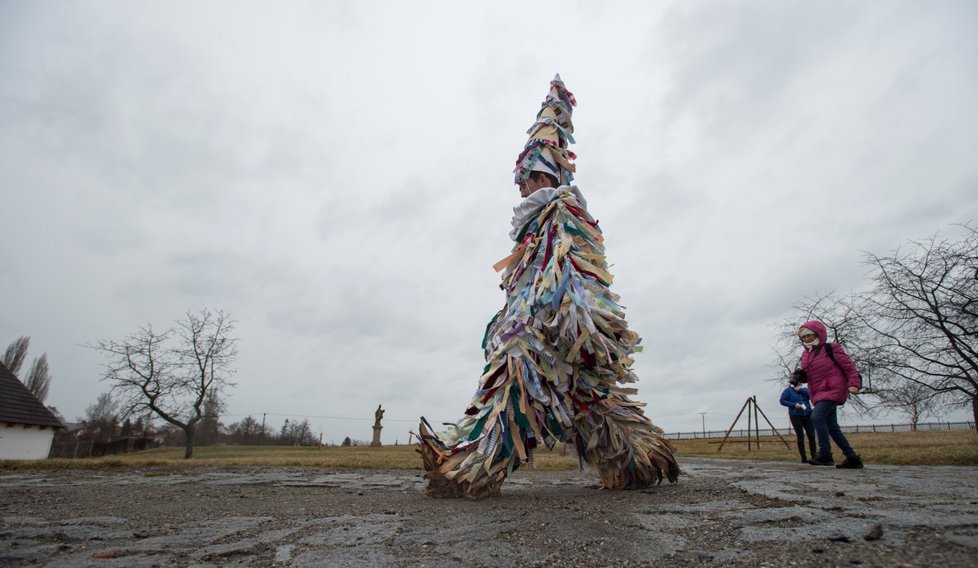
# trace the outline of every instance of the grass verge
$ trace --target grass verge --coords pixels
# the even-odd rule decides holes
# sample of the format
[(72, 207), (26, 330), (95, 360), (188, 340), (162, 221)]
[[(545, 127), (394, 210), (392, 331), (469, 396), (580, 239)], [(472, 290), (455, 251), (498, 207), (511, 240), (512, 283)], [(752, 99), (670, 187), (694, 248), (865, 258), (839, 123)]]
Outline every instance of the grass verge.
[[(978, 465), (978, 436), (974, 430), (953, 430), (886, 433), (846, 433), (849, 443), (860, 455), (865, 463), (874, 464), (909, 465)], [(793, 432), (785, 437), (788, 447), (776, 436), (760, 438), (760, 446), (755, 445), (753, 441), (749, 452), (746, 438), (730, 438), (719, 451), (721, 439), (678, 440), (673, 442), (678, 459), (688, 456), (777, 461), (793, 461), (800, 460)], [(841, 462), (842, 455), (833, 443), (834, 457)]]
[[(223, 446), (196, 447), (194, 459), (183, 460), (183, 448), (163, 448), (100, 458), (32, 460), (0, 460), (0, 472), (31, 470), (143, 468), (201, 468), (306, 467), (347, 470), (421, 470), (420, 458), (411, 444), (376, 448), (363, 446), (345, 447)], [(851, 433), (846, 436), (867, 464), (978, 466), (978, 436), (974, 430), (883, 433)], [(776, 437), (761, 437), (759, 447), (753, 443), (748, 453), (746, 438), (729, 438), (718, 453), (721, 439), (678, 440), (673, 442), (681, 466), (683, 457), (705, 457), (769, 461), (798, 461), (798, 456), (793, 434), (785, 437), (788, 448)], [(536, 451), (535, 468), (541, 470), (570, 470), (579, 466), (573, 451), (563, 451), (559, 445), (554, 451)]]

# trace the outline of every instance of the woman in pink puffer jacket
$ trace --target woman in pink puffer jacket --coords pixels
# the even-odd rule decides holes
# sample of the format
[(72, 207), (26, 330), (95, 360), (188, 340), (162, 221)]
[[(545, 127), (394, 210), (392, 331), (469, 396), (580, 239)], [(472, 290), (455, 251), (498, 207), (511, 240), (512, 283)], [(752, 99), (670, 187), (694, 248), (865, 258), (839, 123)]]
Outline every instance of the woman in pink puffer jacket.
[(815, 319), (804, 323), (799, 329), (798, 335), (805, 349), (801, 357), (800, 366), (807, 376), (808, 388), (814, 408), (811, 418), (814, 426), (818, 445), (818, 454), (810, 464), (829, 466), (834, 465), (829, 439), (833, 439), (846, 458), (837, 468), (858, 469), (863, 467), (860, 457), (851, 447), (839, 426), (837, 416), (837, 407), (845, 404), (850, 394), (858, 393), (861, 387), (861, 378), (855, 366), (841, 345), (835, 344), (830, 345), (831, 355), (827, 351), (827, 332), (825, 326)]

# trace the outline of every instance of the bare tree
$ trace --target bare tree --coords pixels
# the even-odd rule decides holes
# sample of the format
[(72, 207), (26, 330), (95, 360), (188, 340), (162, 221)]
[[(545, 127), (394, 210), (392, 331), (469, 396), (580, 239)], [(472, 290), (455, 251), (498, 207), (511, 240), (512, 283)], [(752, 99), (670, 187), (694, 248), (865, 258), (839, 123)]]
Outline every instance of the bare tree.
[(891, 409), (906, 414), (909, 418), (912, 431), (916, 431), (919, 422), (923, 417), (934, 413), (946, 405), (945, 401), (941, 400), (941, 395), (933, 390), (919, 383), (904, 381), (895, 383), (893, 387), (883, 389), (878, 392), (881, 407)]
[(287, 419), (284, 422), (279, 435), (280, 444), (285, 445), (297, 446), (314, 445), (316, 442), (307, 418), (300, 422)]
[(86, 415), (83, 421), (86, 427), (93, 432), (96, 438), (111, 440), (119, 420), (118, 403), (113, 398), (111, 393), (102, 393), (98, 397), (95, 403), (87, 407), (86, 411)]
[(214, 391), (208, 393), (204, 401), (202, 418), (198, 427), (197, 439), (199, 445), (211, 445), (217, 442), (221, 431), (222, 425), (220, 421), (221, 414), (224, 410), (224, 404)]
[[(26, 380), (21, 379), (30, 392), (42, 403), (47, 399), (51, 380), (46, 352), (39, 357), (35, 358), (29, 371)], [(15, 340), (7, 347), (2, 360), (4, 365), (16, 376), (20, 377), (20, 371), (27, 356), (30, 342), (30, 336), (22, 336)]]
[(154, 434), (153, 413), (151, 412), (144, 412), (141, 414), (137, 414), (134, 424), (134, 429), (138, 432), (141, 437), (149, 437)]
[(253, 417), (249, 415), (241, 421), (228, 427), (232, 442), (244, 445), (256, 444), (270, 433), (267, 427), (263, 428), (262, 424)]
[[(52, 412), (61, 424), (65, 425), (67, 421), (60, 411), (59, 411), (57, 407), (48, 405), (47, 409)], [(68, 430), (65, 428), (61, 430)]]
[(911, 242), (907, 249), (895, 251), (890, 257), (866, 253), (866, 262), (873, 270), (873, 286), (861, 299), (860, 320), (872, 335), (872, 349), (877, 360), (895, 380), (920, 386), (946, 398), (951, 404), (970, 404), (974, 420), (978, 423), (978, 229), (964, 224), (965, 236), (959, 240), (951, 240), (936, 234), (927, 240)]
[(25, 384), (28, 389), (42, 404), (46, 399), (48, 395), (51, 379), (46, 352), (39, 357), (35, 359), (28, 374)]
[(203, 417), (205, 401), (210, 394), (217, 394), (234, 385), (229, 380), (234, 371), (231, 367), (237, 355), (236, 340), (232, 335), (236, 322), (222, 311), (212, 312), (206, 309), (198, 313), (188, 312), (183, 320), (178, 321), (176, 327), (157, 334), (149, 324), (120, 341), (102, 340), (91, 347), (103, 353), (107, 359), (104, 378), (112, 382), (114, 390), (119, 393), (124, 403), (125, 414), (148, 410), (183, 432), (185, 440), (185, 459), (193, 456), (196, 427)]
[(11, 373), (17, 376), (26, 358), (29, 347), (30, 340), (30, 336), (22, 336), (10, 343), (5, 352), (3, 358), (3, 363)]

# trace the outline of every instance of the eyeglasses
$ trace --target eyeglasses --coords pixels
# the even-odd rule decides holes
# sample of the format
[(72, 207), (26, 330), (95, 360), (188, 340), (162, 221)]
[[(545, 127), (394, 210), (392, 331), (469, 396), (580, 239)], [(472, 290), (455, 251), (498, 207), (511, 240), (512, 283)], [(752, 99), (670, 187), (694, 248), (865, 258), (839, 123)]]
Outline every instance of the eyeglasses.
[(818, 337), (817, 336), (816, 334), (808, 333), (809, 334), (805, 334), (799, 335), (799, 339), (803, 342), (808, 342)]

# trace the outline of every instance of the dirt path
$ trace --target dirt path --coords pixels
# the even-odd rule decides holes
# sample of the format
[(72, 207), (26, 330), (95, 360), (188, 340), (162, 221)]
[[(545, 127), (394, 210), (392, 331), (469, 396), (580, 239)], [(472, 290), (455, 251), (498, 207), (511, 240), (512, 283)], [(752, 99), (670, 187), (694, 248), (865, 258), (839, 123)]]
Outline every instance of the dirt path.
[[(423, 483), (415, 472), (334, 472), (306, 469), (146, 470), (15, 473), (0, 475), (0, 566), (317, 566), (714, 566), (974, 566), (978, 550), (978, 468), (870, 466), (860, 472), (820, 468), (800, 464), (686, 459), (681, 482), (635, 493), (591, 490), (592, 476), (573, 472), (516, 472), (499, 499), (478, 502), (432, 499), (422, 495)], [(863, 538), (876, 524), (882, 531), (877, 539)]]

